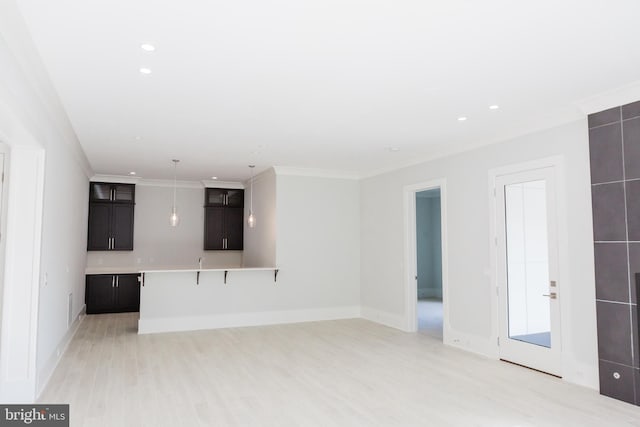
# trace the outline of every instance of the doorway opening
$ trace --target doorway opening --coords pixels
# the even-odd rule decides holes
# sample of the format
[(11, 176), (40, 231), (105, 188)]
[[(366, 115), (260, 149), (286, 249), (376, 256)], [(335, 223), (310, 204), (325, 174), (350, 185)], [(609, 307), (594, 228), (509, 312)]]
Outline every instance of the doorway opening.
[(446, 179), (438, 179), (433, 181), (405, 186), (404, 191), (405, 223), (405, 280), (406, 300), (405, 323), (407, 332), (419, 332), (444, 342), (447, 342), (449, 328), (447, 250)]
[(417, 277), (417, 328), (420, 333), (442, 340), (443, 336), (442, 260), (441, 206), (441, 200), (440, 187), (432, 189), (421, 191), (415, 193), (416, 220), (416, 255)]

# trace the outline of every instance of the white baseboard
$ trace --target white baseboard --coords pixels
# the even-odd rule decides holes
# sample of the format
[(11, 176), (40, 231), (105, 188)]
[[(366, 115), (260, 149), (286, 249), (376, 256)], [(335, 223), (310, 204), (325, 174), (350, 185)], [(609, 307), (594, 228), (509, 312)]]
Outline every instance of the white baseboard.
[(140, 319), (138, 323), (138, 334), (169, 332), (188, 331), (196, 330), (254, 326), (329, 320), (360, 318), (360, 306), (348, 306), (329, 308), (295, 310), (226, 314), (199, 316), (190, 316)]
[(406, 331), (406, 321), (404, 316), (375, 309), (368, 307), (361, 307), (361, 317), (367, 320), (387, 326), (405, 331)]
[(497, 340), (468, 334), (462, 333), (451, 328), (448, 328), (444, 335), (445, 337), (444, 344), (454, 347), (486, 357), (494, 359), (498, 359), (498, 353)]
[(36, 399), (38, 399), (49, 381), (54, 371), (65, 352), (66, 352), (71, 341), (75, 335), (81, 323), (84, 319), (86, 315), (86, 305), (84, 305), (76, 316), (74, 321), (56, 348), (52, 353), (41, 369), (39, 370), (36, 382)]

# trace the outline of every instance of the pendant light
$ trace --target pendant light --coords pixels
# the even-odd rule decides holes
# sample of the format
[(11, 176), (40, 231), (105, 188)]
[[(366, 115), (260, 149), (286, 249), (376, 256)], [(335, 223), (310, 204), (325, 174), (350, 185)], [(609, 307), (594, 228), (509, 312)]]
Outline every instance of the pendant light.
[(250, 228), (254, 228), (256, 223), (256, 219), (253, 210), (252, 199), (253, 201), (253, 173), (255, 166), (256, 165), (249, 165), (250, 170), (251, 168), (250, 189), (250, 207), (248, 220), (248, 224)]
[(170, 224), (173, 228), (179, 225), (180, 220), (179, 216), (177, 212), (176, 200), (177, 184), (177, 164), (181, 160), (173, 159), (174, 167), (174, 176), (173, 201), (172, 212), (169, 219)]

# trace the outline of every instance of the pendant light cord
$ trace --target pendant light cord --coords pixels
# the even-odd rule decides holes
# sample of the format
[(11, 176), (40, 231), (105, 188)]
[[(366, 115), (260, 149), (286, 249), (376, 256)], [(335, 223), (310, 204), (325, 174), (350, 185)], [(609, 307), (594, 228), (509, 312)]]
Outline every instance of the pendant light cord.
[(173, 160), (174, 164), (174, 183), (173, 202), (173, 211), (175, 214), (176, 210), (176, 202), (177, 182), (177, 164), (180, 160)]
[(253, 172), (255, 165), (250, 165), (251, 171), (250, 192), (251, 190), (250, 201), (250, 212), (252, 215), (253, 211), (253, 206), (252, 202), (253, 198)]

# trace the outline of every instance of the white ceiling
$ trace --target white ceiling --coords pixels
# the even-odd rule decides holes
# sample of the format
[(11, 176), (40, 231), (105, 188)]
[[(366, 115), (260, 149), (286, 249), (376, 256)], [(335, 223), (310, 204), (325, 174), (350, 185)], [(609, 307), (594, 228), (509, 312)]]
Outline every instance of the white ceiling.
[[(248, 164), (256, 164), (258, 172), (272, 165), (333, 170), (361, 176), (449, 152), (457, 151), (583, 117), (576, 104), (581, 100), (640, 80), (640, 1), (607, 0), (520, 1), (472, 0), (188, 0), (159, 2), (150, 0), (18, 0), (27, 25), (95, 173), (125, 175), (132, 170), (146, 178), (172, 178), (172, 158), (180, 158), (179, 179), (204, 180), (214, 175), (225, 181), (245, 180), (249, 174)], [(154, 43), (157, 51), (150, 53), (139, 49), (142, 43)], [(150, 76), (138, 73), (140, 66), (152, 69)], [(500, 110), (488, 110), (490, 104), (500, 104)]]

